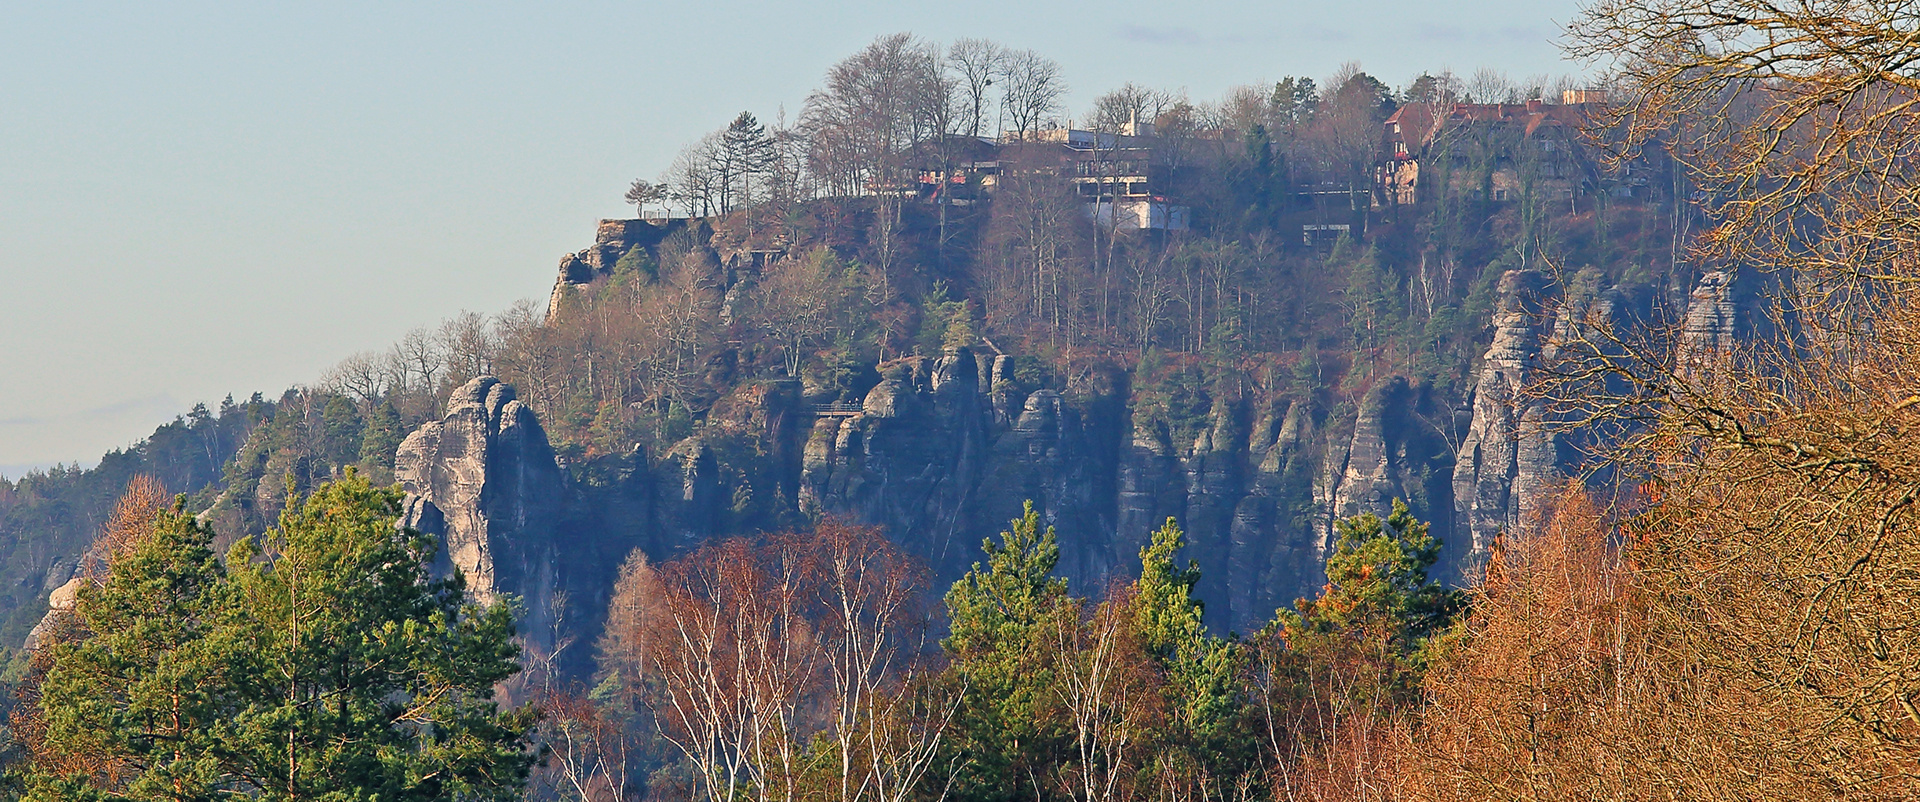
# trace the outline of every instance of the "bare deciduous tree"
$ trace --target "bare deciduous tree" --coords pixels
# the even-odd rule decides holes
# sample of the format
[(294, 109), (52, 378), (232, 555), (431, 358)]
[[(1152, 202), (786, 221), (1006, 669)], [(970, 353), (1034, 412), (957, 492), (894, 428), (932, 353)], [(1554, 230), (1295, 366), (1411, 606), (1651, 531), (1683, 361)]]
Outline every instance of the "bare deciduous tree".
[(1141, 123), (1151, 124), (1180, 101), (1179, 96), (1170, 92), (1142, 87), (1129, 82), (1118, 89), (1105, 93), (1096, 99), (1087, 124), (1095, 130), (1107, 133), (1122, 133), (1130, 124)]
[(438, 383), (447, 360), (442, 343), (431, 329), (417, 328), (408, 332), (394, 347), (394, 354), (405, 367), (406, 377), (403, 385), (409, 392), (430, 396), (438, 390)]
[(932, 763), (958, 701), (958, 694), (941, 694), (936, 686), (903, 682), (910, 668), (919, 668), (926, 650), (927, 618), (918, 590), (925, 578), (924, 568), (876, 529), (828, 519), (817, 525), (805, 548), (815, 556), (809, 583), (816, 589), (819, 624), (833, 715), (832, 730), (839, 746), (840, 800), (849, 802), (870, 798), (883, 802), (904, 802)]
[(963, 110), (959, 120), (964, 124), (963, 132), (970, 137), (981, 136), (987, 113), (993, 106), (991, 93), (995, 78), (1003, 73), (1007, 49), (986, 39), (961, 38), (952, 44), (947, 52), (947, 66), (955, 75)]
[(391, 374), (382, 356), (368, 350), (350, 355), (323, 373), (315, 386), (321, 389), (349, 396), (358, 400), (363, 404), (370, 404), (380, 399), (390, 388)]
[(1015, 135), (1023, 139), (1037, 130), (1061, 109), (1061, 101), (1067, 90), (1060, 64), (1031, 50), (1007, 52), (1000, 71), (1002, 107)]
[(920, 594), (925, 569), (875, 529), (828, 520), (810, 531), (712, 544), (656, 568), (637, 555), (623, 569), (602, 651), (604, 664), (653, 709), (665, 736), (696, 768), (703, 794), (716, 802), (745, 796), (761, 800), (797, 798), (813, 737), (824, 733), (834, 745), (836, 792), (842, 802), (906, 802), (933, 766), (959, 698), (958, 690), (909, 676), (926, 658), (927, 617)]
[(715, 165), (719, 158), (720, 136), (715, 132), (684, 148), (677, 156), (660, 183), (671, 188), (669, 197), (692, 216), (709, 216), (721, 210), (725, 184), (724, 178)]
[(907, 150), (919, 141), (945, 133), (940, 122), (951, 118), (951, 89), (942, 75), (940, 54), (933, 46), (903, 33), (880, 37), (863, 50), (829, 68), (825, 86), (809, 96), (801, 115), (800, 127), (813, 142), (812, 165), (836, 194), (854, 195), (895, 183)]
[(815, 352), (842, 337), (851, 336), (862, 318), (858, 277), (826, 249), (818, 249), (799, 258), (787, 259), (773, 265), (755, 289), (748, 319), (757, 329), (767, 334), (780, 347), (783, 366), (788, 376), (799, 376), (802, 363)]
[(1094, 802), (1122, 797), (1139, 766), (1141, 749), (1164, 714), (1154, 665), (1140, 644), (1133, 626), (1133, 596), (1130, 586), (1115, 584), (1098, 605), (1069, 600), (1053, 613), (1051, 632), (1059, 693), (1071, 727), (1075, 752), (1058, 777), (1063, 791), (1076, 802)]
[(446, 359), (444, 374), (449, 382), (457, 385), (473, 378), (491, 373), (493, 359), (499, 348), (498, 337), (486, 317), (476, 312), (464, 311), (442, 322), (438, 330), (439, 347)]

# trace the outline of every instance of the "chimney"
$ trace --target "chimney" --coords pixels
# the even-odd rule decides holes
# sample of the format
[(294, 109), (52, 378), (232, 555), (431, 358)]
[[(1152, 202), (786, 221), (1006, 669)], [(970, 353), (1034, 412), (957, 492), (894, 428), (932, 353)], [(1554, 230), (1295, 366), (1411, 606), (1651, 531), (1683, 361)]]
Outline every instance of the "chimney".
[(1540, 99), (1531, 99), (1526, 102), (1527, 112), (1531, 114), (1542, 112), (1544, 105), (1544, 101)]

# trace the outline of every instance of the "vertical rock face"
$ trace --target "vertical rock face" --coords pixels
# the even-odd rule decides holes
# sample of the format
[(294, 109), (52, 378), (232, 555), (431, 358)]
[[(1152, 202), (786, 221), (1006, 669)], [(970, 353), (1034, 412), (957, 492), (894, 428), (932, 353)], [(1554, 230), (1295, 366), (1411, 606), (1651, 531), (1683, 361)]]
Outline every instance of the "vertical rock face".
[[(1217, 399), (1186, 442), (1175, 442), (1164, 420), (1131, 410), (1124, 375), (1092, 380), (1070, 392), (1013, 390), (1004, 357), (992, 361), (991, 383), (978, 370), (989, 362), (960, 353), (892, 364), (856, 414), (816, 417), (804, 445), (798, 507), (809, 514), (834, 513), (878, 524), (929, 560), (938, 575), (950, 580), (979, 558), (979, 543), (1001, 529), (1029, 499), (1062, 539), (1059, 572), (1086, 588), (1137, 570), (1139, 549), (1168, 517), (1177, 518), (1201, 567), (1208, 615), (1217, 625), (1251, 629), (1320, 584), (1334, 517), (1387, 508), (1395, 497), (1409, 499), (1422, 514), (1450, 509), (1450, 449), (1421, 418), (1433, 414), (1429, 392), (1402, 379), (1382, 380), (1352, 423), (1330, 422), (1310, 404), (1236, 397)], [(1450, 519), (1441, 515), (1435, 532), (1445, 538)]]
[[(1635, 341), (1657, 320), (1653, 288), (1646, 284), (1618, 285), (1599, 293), (1576, 294), (1562, 299), (1553, 324), (1553, 333), (1542, 349), (1541, 362), (1546, 365), (1575, 364), (1596, 357), (1615, 359), (1627, 356), (1624, 343)], [(1553, 478), (1579, 476), (1589, 488), (1611, 487), (1615, 474), (1606, 457), (1609, 449), (1617, 443), (1618, 432), (1610, 427), (1604, 431), (1581, 425), (1571, 417), (1590, 406), (1583, 403), (1559, 404), (1559, 413), (1542, 404), (1535, 405), (1541, 419), (1550, 425), (1538, 443), (1552, 447), (1537, 454), (1536, 460), (1554, 460), (1560, 468)], [(1538, 500), (1554, 489), (1525, 474), (1513, 492), (1522, 500), (1523, 514), (1531, 513)], [(1581, 396), (1621, 397), (1633, 390), (1621, 376), (1606, 376)]]
[(75, 577), (54, 588), (50, 593), (48, 599), (48, 611), (42, 618), (29, 632), (22, 647), (27, 651), (33, 651), (39, 648), (42, 642), (56, 626), (59, 616), (72, 611), (76, 605), (78, 592), (85, 578)]
[(1456, 529), (1467, 543), (1466, 563), (1455, 570), (1459, 576), (1469, 574), (1482, 562), (1499, 531), (1517, 526), (1531, 504), (1530, 490), (1554, 482), (1559, 472), (1550, 437), (1541, 429), (1537, 410), (1520, 396), (1539, 359), (1549, 324), (1541, 318), (1545, 278), (1534, 271), (1508, 271), (1499, 282), (1500, 306), (1493, 322), (1494, 334), (1471, 393), (1472, 420), (1455, 462), (1452, 485)]
[[(935, 566), (947, 566), (972, 554), (977, 544), (961, 537), (973, 533), (969, 518), (990, 508), (993, 500), (977, 495), (987, 468), (991, 415), (979, 371), (979, 360), (964, 348), (937, 358), (912, 358), (883, 366), (882, 380), (867, 393), (857, 414), (818, 416), (804, 448), (799, 505), (807, 513), (840, 513), (885, 526), (892, 532), (913, 531), (920, 535), (903, 541)], [(1047, 417), (1058, 411), (1030, 401), (1020, 423), (1041, 438), (1057, 436), (1057, 429)], [(1046, 446), (1037, 445), (1031, 458), (1046, 459)]]
[[(1503, 276), (1499, 288), (1502, 304), (1495, 318), (1493, 338), (1473, 387), (1470, 403), (1472, 419), (1452, 469), (1455, 526), (1469, 545), (1454, 569), (1455, 579), (1469, 579), (1477, 572), (1497, 536), (1526, 522), (1569, 475), (1600, 473), (1587, 477), (1603, 485), (1609, 478), (1599, 458), (1607, 443), (1595, 442), (1591, 433), (1557, 426), (1567, 420), (1545, 400), (1522, 392), (1543, 367), (1576, 361), (1597, 351), (1616, 352), (1619, 343), (1653, 320), (1653, 294), (1647, 285), (1621, 286), (1551, 300), (1557, 305), (1549, 317), (1545, 278), (1532, 272), (1512, 271)], [(1593, 392), (1624, 391), (1609, 379)]]
[(655, 455), (636, 452), (562, 470), (532, 414), (493, 379), (479, 379), (456, 392), (445, 418), (414, 433), (400, 449), (397, 472), (409, 493), (408, 524), (444, 535), (450, 557), (481, 593), (512, 593), (527, 599), (529, 640), (564, 616), (563, 596), (579, 616), (604, 609), (616, 565), (635, 546), (665, 560), (714, 537), (832, 514), (879, 526), (932, 566), (936, 583), (952, 580), (979, 558), (979, 546), (1031, 501), (1062, 538), (1060, 572), (1085, 589), (1133, 572), (1149, 533), (1171, 516), (1187, 531), (1212, 624), (1246, 631), (1271, 618), (1276, 608), (1318, 591), (1337, 518), (1386, 510), (1403, 498), (1445, 544), (1442, 570), (1467, 578), (1499, 532), (1519, 524), (1551, 486), (1578, 464), (1578, 445), (1544, 427), (1546, 411), (1520, 394), (1544, 360), (1595, 320), (1621, 322), (1646, 313), (1650, 297), (1618, 288), (1551, 307), (1547, 280), (1535, 272), (1503, 275), (1492, 340), (1467, 400), (1452, 401), (1426, 386), (1392, 375), (1374, 379), (1356, 406), (1327, 409), (1310, 399), (1225, 389), (1176, 422), (1170, 407), (1143, 406), (1121, 371), (1083, 376), (1064, 389), (1023, 390), (1009, 357), (954, 349), (938, 357), (913, 357), (878, 366), (879, 379), (855, 407), (803, 406), (798, 387), (774, 382), (743, 386), (716, 407), (706, 430)]
[[(879, 526), (930, 564), (937, 588), (980, 558), (979, 548), (1030, 500), (1061, 538), (1060, 573), (1088, 591), (1134, 571), (1149, 534), (1171, 516), (1187, 531), (1211, 625), (1249, 632), (1296, 598), (1317, 593), (1337, 518), (1386, 510), (1403, 498), (1444, 543), (1442, 572), (1468, 578), (1499, 532), (1519, 524), (1551, 486), (1578, 464), (1580, 445), (1545, 428), (1547, 412), (1520, 394), (1540, 365), (1593, 321), (1627, 322), (1649, 313), (1651, 295), (1616, 289), (1550, 307), (1548, 282), (1536, 272), (1511, 272), (1502, 277), (1492, 339), (1467, 399), (1456, 401), (1400, 376), (1376, 377), (1351, 407), (1254, 389), (1229, 380), (1179, 408), (1146, 399), (1172, 385), (1136, 392), (1125, 373), (1092, 371), (1057, 390), (1023, 388), (1010, 357), (961, 349), (887, 363), (857, 406), (805, 406), (797, 381), (744, 384), (714, 407), (699, 433), (656, 453), (613, 454), (562, 467), (534, 413), (493, 377), (478, 378), (453, 392), (443, 418), (420, 427), (397, 450), (396, 475), (408, 495), (404, 524), (437, 535), (445, 547), (441, 572), (460, 569), (479, 598), (511, 595), (523, 600), (522, 632), (532, 653), (564, 652), (563, 633), (596, 632), (621, 562), (634, 547), (665, 560), (718, 536), (799, 524), (806, 516), (836, 515)], [(1687, 335), (1703, 349), (1741, 335), (1741, 309), (1732, 283), (1708, 279), (1689, 311)], [(624, 227), (576, 259), (590, 273), (601, 269), (630, 232)], [(568, 653), (574, 669), (583, 669), (590, 652), (583, 644)]]
[(1766, 315), (1757, 285), (1759, 278), (1748, 271), (1722, 270), (1704, 273), (1689, 296), (1681, 333), (1682, 354), (1687, 371), (1697, 371), (1709, 368), (1713, 360), (1729, 355), (1740, 341), (1771, 335), (1772, 322)]
[[(1449, 496), (1445, 482), (1435, 480), (1451, 462), (1452, 455), (1439, 438), (1435, 418), (1444, 413), (1436, 411), (1424, 388), (1412, 386), (1404, 377), (1394, 376), (1376, 385), (1366, 398), (1355, 424), (1344, 473), (1335, 493), (1332, 517), (1344, 518), (1371, 511), (1384, 517), (1391, 511), (1391, 501), (1397, 497), (1423, 507), (1432, 506), (1432, 499)], [(1434, 534), (1444, 537), (1448, 527), (1442, 525)]]
[(451, 395), (444, 418), (426, 424), (405, 439), (397, 451), (395, 473), (407, 495), (404, 524), (437, 537), (442, 545), (443, 571), (455, 567), (465, 574), (472, 595), (484, 600), (508, 593), (521, 598), (526, 607), (520, 630), (535, 647), (553, 648), (552, 632), (562, 612), (557, 605), (564, 581), (560, 537), (568, 494), (568, 479), (559, 466), (545, 434), (531, 410), (516, 400), (512, 388), (489, 376), (471, 380)]
[(1683, 329), (1682, 338), (1689, 350), (1698, 353), (1710, 353), (1723, 352), (1735, 342), (1743, 321), (1733, 273), (1729, 271), (1713, 271), (1703, 274), (1690, 296)]
[(611, 220), (599, 221), (594, 244), (588, 248), (561, 258), (557, 278), (549, 299), (548, 320), (553, 319), (570, 293), (589, 284), (595, 279), (610, 275), (617, 261), (635, 247), (651, 248), (673, 231), (683, 226), (685, 221), (666, 221), (659, 223), (639, 219)]

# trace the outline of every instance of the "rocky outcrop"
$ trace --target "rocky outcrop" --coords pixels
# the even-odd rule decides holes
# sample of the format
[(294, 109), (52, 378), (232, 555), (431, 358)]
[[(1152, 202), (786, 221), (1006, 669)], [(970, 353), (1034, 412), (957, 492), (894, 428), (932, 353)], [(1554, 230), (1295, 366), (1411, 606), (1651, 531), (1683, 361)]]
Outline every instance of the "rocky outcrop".
[[(1529, 388), (1543, 369), (1574, 366), (1592, 356), (1619, 356), (1619, 350), (1655, 318), (1652, 288), (1635, 284), (1596, 290), (1577, 280), (1571, 294), (1555, 297), (1544, 276), (1530, 271), (1509, 271), (1499, 284), (1500, 306), (1493, 322), (1493, 340), (1481, 363), (1469, 401), (1471, 420), (1452, 469), (1455, 526), (1469, 544), (1454, 572), (1457, 581), (1469, 580), (1483, 563), (1496, 537), (1525, 523), (1568, 477), (1581, 476), (1598, 487), (1610, 481), (1603, 452), (1611, 445), (1590, 429), (1575, 425), (1583, 403), (1551, 403)], [(1555, 392), (1583, 392), (1601, 396), (1626, 392), (1617, 379), (1603, 375), (1577, 388), (1561, 388)], [(1577, 368), (1560, 375), (1580, 374)]]
[(534, 413), (515, 398), (513, 388), (488, 376), (469, 381), (450, 396), (444, 418), (424, 425), (404, 439), (396, 454), (395, 475), (406, 494), (405, 525), (436, 536), (442, 546), (440, 571), (461, 570), (473, 596), (484, 601), (507, 593), (520, 598), (525, 609), (520, 629), (534, 647), (552, 649), (555, 624), (566, 614), (558, 605), (567, 574), (561, 532), (567, 516), (568, 482)]
[(586, 286), (596, 279), (610, 276), (617, 261), (635, 247), (652, 248), (673, 231), (684, 226), (685, 220), (650, 221), (639, 219), (600, 220), (592, 246), (561, 258), (557, 278), (549, 299), (547, 315), (550, 320), (557, 315), (569, 294)]
[(60, 619), (70, 613), (75, 607), (79, 590), (86, 577), (75, 576), (61, 584), (50, 592), (48, 599), (48, 611), (30, 631), (24, 642), (23, 647), (26, 651), (36, 650), (40, 645), (60, 624)]
[[(977, 361), (970, 351), (959, 349), (938, 358), (912, 358), (883, 366), (880, 382), (867, 392), (855, 414), (824, 414), (815, 419), (808, 437), (798, 491), (800, 508), (810, 514), (837, 513), (888, 526), (889, 530), (921, 533), (906, 543), (934, 565), (947, 565), (972, 552), (977, 544), (960, 538), (972, 534), (971, 519), (993, 505), (976, 495), (989, 467), (989, 416)], [(1044, 400), (1031, 401), (1021, 421), (1037, 435), (1058, 434)], [(1046, 448), (1039, 446), (1034, 456), (1044, 459)]]
[(1702, 275), (1690, 296), (1682, 331), (1682, 340), (1689, 351), (1700, 354), (1725, 353), (1741, 334), (1743, 319), (1740, 294), (1732, 271), (1711, 271)]
[(1484, 559), (1500, 531), (1517, 527), (1535, 499), (1529, 490), (1555, 482), (1560, 472), (1550, 435), (1542, 429), (1538, 409), (1521, 395), (1538, 363), (1551, 325), (1543, 316), (1547, 280), (1534, 271), (1508, 271), (1498, 284), (1500, 305), (1493, 320), (1493, 337), (1474, 382), (1470, 401), (1471, 421), (1455, 462), (1452, 481), (1455, 527), (1467, 544), (1465, 563), (1456, 568), (1456, 576), (1470, 575)]
[[(558, 623), (591, 620), (605, 605), (616, 567), (633, 547), (662, 560), (725, 534), (831, 514), (881, 526), (935, 569), (936, 583), (955, 579), (980, 557), (978, 548), (1031, 500), (1062, 540), (1061, 573), (1086, 588), (1133, 571), (1150, 532), (1171, 516), (1186, 529), (1214, 623), (1247, 631), (1270, 619), (1275, 609), (1318, 589), (1335, 517), (1387, 509), (1393, 498), (1407, 498), (1422, 515), (1451, 508), (1445, 466), (1450, 453), (1429, 423), (1436, 407), (1429, 389), (1396, 377), (1378, 381), (1359, 409), (1336, 415), (1305, 401), (1231, 393), (1209, 401), (1205, 416), (1176, 426), (1134, 401), (1125, 373), (1094, 371), (1064, 389), (1022, 389), (1006, 356), (953, 349), (939, 357), (914, 357), (885, 364), (857, 406), (808, 406), (793, 381), (746, 385), (718, 404), (703, 431), (653, 456), (638, 451), (562, 468), (533, 414), (505, 384), (482, 377), (454, 392), (444, 417), (411, 434), (400, 448), (395, 472), (408, 494), (405, 524), (440, 536), (447, 556), (441, 571), (462, 570), (477, 596), (515, 595), (525, 606), (522, 628), (533, 650), (556, 650)], [(1435, 532), (1445, 538), (1449, 519), (1441, 514)]]
[(1703, 379), (1709, 378), (1714, 363), (1733, 354), (1740, 342), (1768, 336), (1773, 332), (1773, 322), (1766, 313), (1758, 286), (1760, 278), (1751, 271), (1719, 270), (1703, 274), (1690, 294), (1680, 335), (1682, 369), (1689, 375)]
[[(1403, 377), (1394, 376), (1377, 384), (1366, 398), (1356, 420), (1344, 472), (1334, 494), (1332, 517), (1343, 518), (1371, 511), (1384, 517), (1391, 512), (1392, 499), (1401, 498), (1421, 507), (1432, 507), (1431, 499), (1449, 497), (1446, 481), (1436, 482), (1439, 470), (1448, 475), (1453, 456), (1441, 437), (1436, 420), (1447, 413), (1431, 397), (1427, 388), (1413, 385)], [(1446, 534), (1444, 525), (1437, 534)]]
[[(980, 559), (979, 547), (1031, 500), (1061, 539), (1060, 573), (1087, 589), (1133, 571), (1150, 532), (1172, 517), (1186, 530), (1212, 625), (1250, 632), (1297, 598), (1318, 592), (1339, 517), (1388, 510), (1394, 498), (1405, 499), (1445, 544), (1443, 571), (1464, 578), (1496, 534), (1521, 522), (1541, 493), (1575, 464), (1569, 441), (1540, 425), (1544, 414), (1519, 394), (1539, 363), (1590, 319), (1616, 320), (1644, 313), (1648, 300), (1618, 289), (1554, 307), (1542, 275), (1515, 271), (1502, 277), (1492, 340), (1467, 399), (1454, 399), (1418, 382), (1390, 375), (1365, 381), (1355, 401), (1264, 391), (1232, 376), (1217, 377), (1177, 405), (1147, 400), (1171, 385), (1137, 388), (1124, 370), (1089, 370), (1045, 389), (1020, 380), (1008, 355), (964, 348), (882, 364), (851, 389), (806, 388), (793, 379), (744, 383), (714, 405), (693, 436), (650, 453), (638, 448), (561, 465), (536, 416), (507, 385), (483, 376), (454, 391), (443, 416), (410, 434), (397, 451), (395, 474), (407, 494), (404, 524), (437, 536), (445, 547), (440, 572), (461, 571), (478, 598), (512, 595), (524, 606), (521, 628), (531, 653), (556, 654), (582, 672), (591, 653), (584, 643), (568, 647), (561, 633), (596, 632), (620, 564), (636, 547), (659, 561), (729, 534), (802, 525), (811, 516), (836, 515), (879, 526), (930, 564), (937, 588)], [(617, 248), (577, 256), (596, 275)]]
[[(1169, 517), (1179, 520), (1202, 571), (1200, 594), (1209, 599), (1208, 616), (1221, 626), (1255, 628), (1279, 607), (1318, 588), (1335, 516), (1386, 510), (1394, 497), (1410, 499), (1422, 512), (1450, 509), (1448, 470), (1451, 451), (1423, 419), (1434, 414), (1430, 391), (1399, 378), (1381, 381), (1364, 409), (1347, 421), (1330, 421), (1310, 403), (1278, 398), (1222, 397), (1179, 443), (1167, 421), (1145, 409), (1133, 409), (1126, 376), (1116, 372), (1091, 378), (1066, 391), (1018, 389), (1004, 357), (981, 359), (961, 349), (937, 359), (919, 357), (890, 364), (856, 413), (819, 415), (804, 442), (798, 507), (809, 514), (835, 513), (880, 525), (928, 560), (942, 577), (950, 580), (979, 558), (979, 543), (1001, 529), (1029, 499), (1061, 538), (1060, 572), (1086, 588), (1133, 570), (1149, 534)], [(1449, 521), (1443, 514), (1436, 529), (1444, 538)]]
[[(1174, 407), (1147, 399), (1123, 370), (1094, 370), (1048, 389), (1021, 382), (1008, 355), (964, 348), (882, 364), (855, 390), (831, 390), (785, 379), (742, 385), (716, 405), (696, 435), (651, 455), (637, 450), (561, 470), (531, 414), (502, 385), (482, 379), (458, 392), (444, 419), (419, 431), (402, 446), (399, 471), (410, 492), (409, 523), (445, 534), (451, 558), (483, 592), (514, 593), (528, 600), (530, 631), (565, 614), (545, 598), (571, 596), (577, 610), (603, 609), (614, 567), (632, 547), (664, 560), (719, 535), (795, 525), (818, 515), (836, 515), (879, 526), (933, 567), (936, 585), (957, 577), (979, 558), (979, 546), (1031, 501), (1061, 538), (1060, 573), (1087, 588), (1134, 570), (1149, 533), (1170, 517), (1180, 521), (1202, 570), (1200, 591), (1213, 624), (1247, 631), (1270, 619), (1276, 608), (1318, 591), (1340, 517), (1388, 511), (1394, 498), (1405, 499), (1444, 543), (1442, 575), (1469, 578), (1499, 532), (1518, 526), (1556, 482), (1580, 469), (1587, 445), (1551, 429), (1549, 411), (1521, 393), (1541, 365), (1592, 325), (1627, 326), (1650, 315), (1650, 294), (1615, 288), (1563, 300), (1538, 272), (1514, 271), (1501, 277), (1490, 345), (1464, 400), (1396, 375), (1370, 379), (1351, 405), (1262, 391), (1229, 378)], [(613, 252), (578, 257), (592, 271)]]

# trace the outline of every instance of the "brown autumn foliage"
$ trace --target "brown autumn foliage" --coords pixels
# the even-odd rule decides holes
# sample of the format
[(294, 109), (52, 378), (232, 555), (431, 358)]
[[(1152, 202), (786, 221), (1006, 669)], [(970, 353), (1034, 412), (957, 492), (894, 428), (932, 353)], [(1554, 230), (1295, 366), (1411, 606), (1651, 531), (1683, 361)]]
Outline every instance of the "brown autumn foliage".
[[(1708, 228), (1692, 248), (1691, 259), (1764, 288), (1745, 343), (1678, 326), (1648, 336), (1592, 324), (1571, 333), (1540, 392), (1576, 421), (1610, 423), (1627, 435), (1614, 456), (1617, 468), (1646, 478), (1645, 509), (1613, 525), (1571, 498), (1545, 527), (1515, 536), (1455, 659), (1431, 676), (1424, 792), (1434, 798), (1907, 799), (1920, 795), (1920, 452), (1920, 302), (1913, 222), (1920, 197), (1911, 151), (1920, 116), (1908, 3), (1817, 1), (1783, 5), (1754, 0), (1598, 0), (1571, 26), (1575, 54), (1605, 61), (1620, 89), (1612, 121), (1626, 148), (1659, 147), (1681, 164)], [(1618, 534), (1618, 557), (1573, 541), (1604, 542), (1605, 531)]]
[(137, 545), (139, 538), (150, 531), (155, 517), (173, 503), (173, 498), (156, 478), (141, 473), (133, 477), (114, 506), (100, 533), (77, 565), (76, 574), (96, 582), (104, 580), (113, 562)]
[(1272, 765), (1274, 798), (1286, 802), (1391, 802), (1415, 797), (1408, 792), (1406, 776), (1408, 757), (1420, 748), (1410, 741), (1411, 722), (1405, 714), (1397, 713), (1385, 716), (1345, 715), (1328, 719), (1317, 740), (1302, 746), (1291, 759)]
[[(1165, 682), (1141, 638), (1133, 611), (1138, 591), (1130, 584), (1113, 582), (1101, 602), (1065, 598), (1053, 612), (1046, 626), (1061, 708), (1072, 736), (1072, 752), (1059, 773), (1060, 792), (1076, 802), (1130, 798), (1136, 773), (1166, 750), (1155, 750), (1156, 731), (1165, 727), (1168, 715)], [(1172, 781), (1175, 772), (1158, 772)], [(1183, 789), (1186, 784), (1168, 783)]]
[[(92, 544), (77, 563), (75, 577), (93, 583), (104, 583), (113, 562), (133, 549), (151, 531), (156, 517), (174, 503), (163, 485), (151, 475), (134, 475)], [(32, 761), (62, 774), (115, 777), (128, 769), (109, 758), (70, 751), (45, 748), (46, 724), (40, 717), (38, 699), (40, 680), (51, 666), (40, 649), (29, 654), (27, 678), (15, 688), (16, 702), (6, 728)], [(56, 609), (41, 636), (42, 645), (72, 636), (76, 621), (68, 612)]]
[(1422, 795), (1438, 799), (1578, 799), (1638, 797), (1634, 787), (1651, 792), (1630, 769), (1629, 746), (1645, 749), (1645, 740), (1678, 735), (1663, 717), (1645, 721), (1661, 707), (1653, 703), (1659, 678), (1652, 676), (1643, 605), (1611, 539), (1612, 528), (1589, 497), (1571, 487), (1554, 503), (1543, 524), (1499, 544), (1474, 595), (1458, 651), (1435, 667), (1427, 678), (1428, 704), (1420, 737)]
[[(1473, 599), (1473, 612), (1451, 654), (1437, 662), (1425, 682), (1427, 705), (1398, 749), (1413, 765), (1403, 792), (1421, 799), (1912, 799), (1920, 789), (1920, 531), (1913, 504), (1920, 497), (1919, 396), (1911, 367), (1920, 313), (1910, 296), (1877, 300), (1873, 337), (1851, 338), (1845, 353), (1818, 341), (1803, 343), (1800, 360), (1758, 345), (1703, 353), (1681, 339), (1659, 361), (1616, 340), (1587, 337), (1584, 363), (1551, 379), (1592, 391), (1589, 400), (1637, 413), (1615, 465), (1647, 476), (1640, 507), (1622, 519), (1571, 489), (1538, 521), (1507, 538)], [(1607, 395), (1595, 378), (1632, 389)]]
[(542, 689), (536, 702), (543, 716), (536, 736), (546, 749), (546, 762), (536, 770), (529, 784), (536, 798), (556, 798), (595, 802), (619, 802), (629, 798), (628, 791), (633, 785), (628, 775), (639, 747), (618, 710), (601, 706), (577, 690)]
[(1255, 727), (1271, 797), (1278, 802), (1386, 801), (1407, 798), (1407, 756), (1420, 747), (1413, 744), (1414, 710), (1397, 702), (1381, 687), (1386, 671), (1380, 651), (1349, 633), (1306, 648), (1288, 642), (1283, 628), (1273, 627), (1254, 637), (1244, 681), (1255, 708)]
[(1766, 463), (1765, 452), (1716, 448), (1686, 473), (1671, 474), (1664, 493), (1641, 514), (1615, 524), (1578, 490), (1563, 495), (1545, 522), (1508, 540), (1479, 588), (1459, 648), (1429, 674), (1422, 725), (1405, 747), (1417, 765), (1409, 791), (1425, 799), (1908, 799), (1920, 790), (1920, 725), (1910, 711), (1920, 659), (1913, 650), (1914, 544), (1908, 512), (1885, 505), (1884, 485), (1829, 476), (1803, 478)]
[[(1869, 362), (1807, 366), (1817, 382), (1782, 394), (1772, 378), (1730, 376), (1719, 398), (1735, 401), (1725, 427), (1699, 427), (1699, 418), (1660, 427), (1648, 442), (1662, 461), (1662, 499), (1635, 525), (1632, 558), (1648, 598), (1647, 624), (1660, 660), (1658, 677), (1689, 698), (1704, 741), (1676, 741), (1663, 780), (1707, 799), (1732, 797), (1737, 787), (1779, 798), (1911, 798), (1920, 791), (1920, 601), (1920, 527), (1912, 504), (1920, 487), (1920, 453), (1914, 452), (1916, 386), (1902, 365), (1887, 373)], [(1913, 332), (1914, 309), (1885, 320)]]

